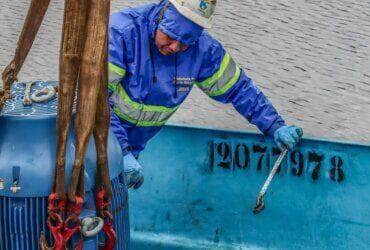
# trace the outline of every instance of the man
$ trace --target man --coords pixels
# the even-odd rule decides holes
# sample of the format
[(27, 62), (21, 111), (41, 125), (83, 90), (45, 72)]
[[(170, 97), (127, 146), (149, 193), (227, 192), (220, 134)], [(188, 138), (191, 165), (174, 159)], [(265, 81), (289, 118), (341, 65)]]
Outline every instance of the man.
[(301, 128), (293, 126), (286, 126), (284, 120), (280, 117), (275, 109), (265, 96), (236, 64), (220, 43), (209, 35), (204, 29), (209, 27), (216, 5), (216, 0), (164, 0), (157, 4), (152, 4), (122, 11), (111, 16), (109, 44), (109, 58), (110, 80), (109, 87), (111, 95), (110, 104), (112, 109), (111, 128), (119, 141), (124, 157), (124, 171), (128, 187), (139, 188), (144, 180), (142, 168), (136, 159), (144, 148), (147, 142), (157, 133), (188, 95), (194, 84), (210, 97), (222, 103), (232, 103), (236, 110), (250, 122), (258, 127), (265, 135), (273, 137), (278, 146), (293, 149), (300, 139), (303, 133)]

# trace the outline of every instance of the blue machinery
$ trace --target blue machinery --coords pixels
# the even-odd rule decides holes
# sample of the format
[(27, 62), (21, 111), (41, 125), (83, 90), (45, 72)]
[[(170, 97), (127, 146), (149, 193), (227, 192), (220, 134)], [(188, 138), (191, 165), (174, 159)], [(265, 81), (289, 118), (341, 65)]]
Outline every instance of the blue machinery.
[[(50, 233), (45, 224), (47, 208), (47, 199), (52, 185), (56, 151), (56, 116), (57, 100), (55, 99), (45, 104), (34, 104), (25, 108), (22, 103), (24, 87), (21, 83), (14, 87), (14, 99), (7, 102), (0, 120), (0, 205), (0, 250), (31, 250), (38, 249), (38, 240), (42, 231), (50, 240)], [(112, 209), (114, 216), (115, 228), (119, 228), (117, 249), (128, 249), (129, 235), (127, 197), (127, 192), (124, 186), (123, 177), (120, 173), (122, 164), (121, 149), (112, 134), (109, 139), (109, 161), (111, 168), (110, 172), (113, 185), (114, 196), (112, 200)], [(85, 178), (87, 190), (84, 217), (90, 217), (95, 216), (95, 210), (92, 191), (95, 179), (96, 163), (96, 155), (93, 141), (91, 140), (85, 161), (86, 171)], [(73, 137), (71, 132), (67, 148), (67, 173), (69, 174), (75, 149)], [(98, 236), (84, 239), (84, 249), (91, 250), (98, 249)], [(40, 82), (34, 85), (34, 89), (40, 89), (47, 84)]]
[[(266, 208), (261, 214), (253, 215), (252, 210), (259, 190), (279, 154), (273, 143), (257, 134), (171, 126), (167, 126), (151, 141), (139, 160), (144, 164), (146, 179), (142, 189), (130, 193), (131, 249), (370, 249), (370, 181), (369, 173), (370, 157), (370, 146), (306, 139), (296, 151), (290, 152), (284, 161), (265, 198)], [(46, 105), (38, 104), (24, 109), (17, 96), (15, 101), (9, 104), (0, 120), (1, 131), (0, 136), (0, 250), (36, 249), (40, 231), (47, 231), (44, 223), (46, 215), (46, 197), (49, 192), (55, 156), (55, 100)], [(120, 173), (121, 159), (118, 146), (112, 135), (110, 141), (110, 164), (115, 196), (112, 207), (115, 212), (115, 226), (119, 235), (119, 242), (116, 249), (127, 249), (129, 239), (127, 196)], [(92, 189), (95, 164), (95, 154), (92, 142), (86, 159), (87, 173), (87, 191)], [(85, 239), (84, 249), (97, 249), (98, 238)], [(89, 216), (94, 214), (93, 204), (87, 201), (85, 213)], [(70, 158), (73, 154), (73, 141), (71, 137), (67, 165), (71, 165)]]

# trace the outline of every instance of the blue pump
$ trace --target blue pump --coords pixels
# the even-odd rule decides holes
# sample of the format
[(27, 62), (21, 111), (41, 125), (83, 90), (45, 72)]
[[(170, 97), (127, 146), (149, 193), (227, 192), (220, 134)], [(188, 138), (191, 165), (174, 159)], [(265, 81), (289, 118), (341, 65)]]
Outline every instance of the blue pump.
[[(0, 250), (19, 250), (38, 249), (38, 241), (42, 231), (50, 241), (50, 232), (45, 224), (47, 213), (47, 199), (52, 185), (56, 151), (56, 123), (57, 97), (45, 103), (35, 103), (30, 106), (23, 106), (22, 101), (24, 93), (24, 83), (19, 83), (13, 86), (13, 99), (6, 102), (3, 112), (0, 119)], [(121, 150), (113, 134), (109, 136), (109, 153), (110, 175), (112, 181), (114, 194), (112, 201), (112, 210), (114, 214), (115, 227), (118, 237), (116, 249), (127, 249), (129, 241), (128, 208), (127, 203), (127, 193), (121, 173), (122, 159)], [(89, 143), (85, 161), (86, 170), (85, 175), (86, 179), (85, 184), (86, 196), (82, 218), (88, 216), (96, 216), (92, 193), (94, 185), (96, 168), (96, 156), (93, 139)], [(67, 180), (70, 173), (74, 155), (75, 145), (72, 130), (68, 137), (66, 166)], [(98, 235), (95, 238), (84, 238), (84, 250), (98, 250)], [(33, 92), (49, 85), (56, 85), (56, 82), (40, 82), (33, 84)]]

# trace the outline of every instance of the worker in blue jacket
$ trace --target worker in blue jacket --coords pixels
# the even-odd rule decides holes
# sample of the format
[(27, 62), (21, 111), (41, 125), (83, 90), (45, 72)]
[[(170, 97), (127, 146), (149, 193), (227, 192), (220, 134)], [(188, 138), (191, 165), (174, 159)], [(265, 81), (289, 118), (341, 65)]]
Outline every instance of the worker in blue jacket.
[(138, 155), (145, 147), (147, 143), (176, 111), (188, 95), (195, 84), (210, 97), (222, 103), (231, 103), (239, 113), (266, 135), (274, 138), (279, 147), (286, 147), (292, 150), (303, 135), (301, 127), (287, 126), (268, 99), (237, 64), (219, 42), (203, 29), (210, 26), (211, 18), (216, 6), (216, 0), (164, 0), (156, 4), (151, 4), (136, 8), (126, 9), (111, 16), (109, 33), (109, 77), (110, 103), (112, 111), (111, 128), (119, 141), (124, 157), (124, 171), (128, 187), (139, 188), (144, 181), (144, 177), (142, 168), (137, 160)]

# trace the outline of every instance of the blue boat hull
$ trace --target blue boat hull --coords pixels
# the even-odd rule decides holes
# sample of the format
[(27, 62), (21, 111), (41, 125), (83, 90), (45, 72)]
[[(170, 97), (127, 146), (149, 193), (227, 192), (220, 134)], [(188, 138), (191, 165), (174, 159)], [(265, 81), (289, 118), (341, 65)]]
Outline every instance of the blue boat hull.
[(156, 138), (151, 141), (140, 159), (144, 166), (146, 179), (142, 189), (130, 193), (132, 249), (336, 249), (370, 249), (370, 178), (368, 173), (370, 161), (370, 147), (366, 145), (349, 144), (309, 139), (305, 139), (297, 150), (290, 153), (283, 163), (266, 196), (266, 208), (261, 214), (253, 215), (252, 210), (258, 193), (279, 154), (272, 141), (253, 133), (243, 133), (171, 126), (166, 126)]

